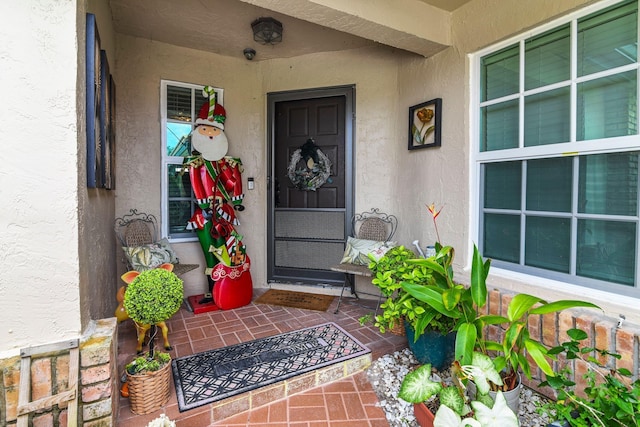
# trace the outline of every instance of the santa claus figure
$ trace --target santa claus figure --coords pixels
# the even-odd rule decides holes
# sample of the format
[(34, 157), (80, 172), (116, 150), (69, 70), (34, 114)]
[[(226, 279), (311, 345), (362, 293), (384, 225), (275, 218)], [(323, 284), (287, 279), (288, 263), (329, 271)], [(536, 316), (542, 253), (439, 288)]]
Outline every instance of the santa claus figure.
[(209, 293), (199, 300), (199, 304), (214, 303), (217, 308), (228, 309), (248, 304), (251, 300), (252, 286), (249, 270), (250, 265), (242, 239), (234, 227), (239, 224), (235, 213), (244, 209), (242, 205), (243, 198), (240, 159), (226, 156), (228, 149), (228, 141), (224, 131), (226, 113), (222, 105), (217, 103), (214, 89), (208, 86), (203, 89), (203, 95), (209, 98), (209, 102), (203, 105), (196, 120), (196, 126), (191, 135), (193, 155), (184, 160), (188, 167), (192, 186), (197, 202), (198, 208), (186, 227), (196, 231), (205, 256), (209, 286)]

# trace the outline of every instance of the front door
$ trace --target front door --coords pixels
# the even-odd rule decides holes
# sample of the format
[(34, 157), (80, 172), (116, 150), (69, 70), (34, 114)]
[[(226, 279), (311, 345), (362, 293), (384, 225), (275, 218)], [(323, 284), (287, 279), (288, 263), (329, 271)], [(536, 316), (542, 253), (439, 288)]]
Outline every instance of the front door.
[(352, 217), (352, 153), (353, 87), (342, 87), (330, 89), (269, 94), (270, 140), (270, 167), (268, 248), (268, 281), (275, 282), (310, 284), (328, 283), (333, 284), (343, 283), (344, 276), (328, 269), (340, 261), (349, 227), (347, 219)]

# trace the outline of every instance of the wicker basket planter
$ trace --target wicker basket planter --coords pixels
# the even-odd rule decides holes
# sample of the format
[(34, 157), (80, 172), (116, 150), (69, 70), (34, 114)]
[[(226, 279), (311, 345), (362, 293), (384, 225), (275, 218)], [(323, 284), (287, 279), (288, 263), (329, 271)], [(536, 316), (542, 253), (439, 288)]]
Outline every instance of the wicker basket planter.
[(170, 381), (171, 363), (169, 362), (157, 371), (147, 372), (142, 374), (132, 375), (127, 372), (127, 380), (129, 387), (129, 395), (131, 411), (136, 414), (141, 415), (147, 414), (157, 410), (167, 403), (170, 395)]

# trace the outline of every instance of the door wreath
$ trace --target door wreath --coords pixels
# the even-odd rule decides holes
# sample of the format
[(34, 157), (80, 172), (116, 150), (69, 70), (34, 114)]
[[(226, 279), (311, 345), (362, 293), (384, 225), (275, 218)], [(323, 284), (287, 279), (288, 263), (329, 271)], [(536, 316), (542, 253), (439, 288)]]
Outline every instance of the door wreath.
[(299, 148), (292, 154), (290, 162), (288, 166), (288, 176), (295, 188), (306, 191), (314, 191), (326, 182), (331, 182), (329, 178), (331, 171), (331, 162), (325, 154), (314, 144), (313, 139), (309, 139), (303, 146)]

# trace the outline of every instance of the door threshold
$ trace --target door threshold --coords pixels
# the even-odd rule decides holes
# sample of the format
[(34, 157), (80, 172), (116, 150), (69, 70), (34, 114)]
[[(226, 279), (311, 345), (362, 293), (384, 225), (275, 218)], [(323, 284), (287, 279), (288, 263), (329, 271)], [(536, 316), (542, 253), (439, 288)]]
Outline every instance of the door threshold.
[[(340, 297), (342, 290), (342, 285), (320, 284), (312, 284), (300, 282), (298, 283), (276, 282), (269, 282), (267, 285), (267, 289), (290, 290), (289, 291), (310, 293), (336, 296)], [(378, 295), (364, 292), (356, 290), (356, 291), (360, 300), (378, 300)], [(344, 291), (343, 298), (353, 297), (347, 285)]]
[[(298, 283), (269, 282), (267, 288), (272, 289), (285, 290), (311, 293), (327, 295), (340, 296), (342, 289), (342, 285), (318, 284)], [(350, 292), (345, 289), (345, 296)]]

